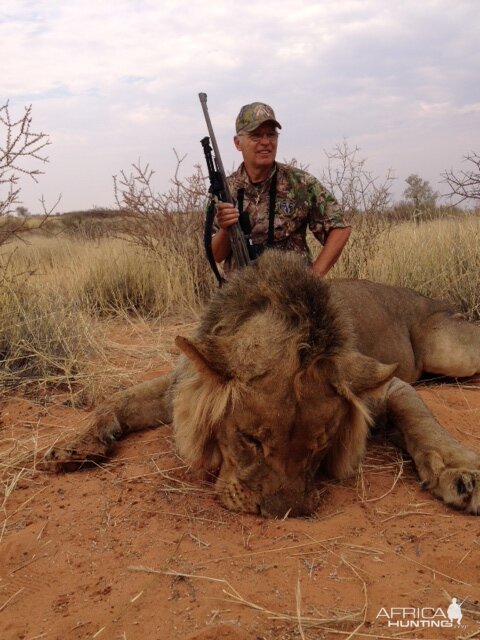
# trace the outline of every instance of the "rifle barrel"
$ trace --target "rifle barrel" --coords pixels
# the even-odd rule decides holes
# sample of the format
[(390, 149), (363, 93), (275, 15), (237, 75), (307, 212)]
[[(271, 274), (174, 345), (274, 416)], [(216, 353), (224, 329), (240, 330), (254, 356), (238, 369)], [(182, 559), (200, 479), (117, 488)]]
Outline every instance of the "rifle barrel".
[[(207, 93), (199, 93), (199, 98), (202, 108), (210, 137), (210, 139), (215, 155), (215, 160), (218, 170), (222, 177), (225, 201), (235, 205), (227, 180), (213, 128), (207, 106)], [(239, 268), (247, 265), (252, 262), (249, 255), (245, 237), (239, 223), (238, 222), (228, 228), (232, 253), (236, 264)]]
[(228, 202), (233, 203), (234, 201), (232, 196), (226, 179), (226, 175), (221, 158), (215, 135), (209, 114), (207, 104), (207, 93), (199, 93), (199, 97), (206, 122), (211, 142), (215, 155), (215, 159), (219, 170), (224, 178), (225, 185), (224, 186), (227, 199)]

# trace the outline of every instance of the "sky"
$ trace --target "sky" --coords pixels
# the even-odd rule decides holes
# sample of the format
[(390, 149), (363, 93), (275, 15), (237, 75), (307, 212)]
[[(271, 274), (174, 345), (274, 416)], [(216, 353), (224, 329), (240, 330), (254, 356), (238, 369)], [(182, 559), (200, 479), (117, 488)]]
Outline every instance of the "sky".
[(462, 157), (473, 150), (480, 152), (480, 24), (478, 0), (336, 0), (245, 0), (241, 2), (202, 0), (0, 0), (0, 105), (8, 101), (12, 117), (21, 115), (26, 105), (32, 105), (32, 129), (50, 134), (49, 158), (38, 184), (24, 177), (21, 183), (23, 203), (33, 214), (40, 210), (40, 197), (52, 204), (61, 195), (57, 212), (114, 206), (113, 176), (141, 161), (155, 171), (154, 186), (159, 192), (166, 190), (177, 166), (173, 148), (183, 157), (182, 174), (191, 175), (194, 165), (204, 161), (200, 141), (207, 133), (197, 93), (208, 93), (208, 105), (225, 167), (232, 170), (241, 160), (232, 143), (235, 119), (241, 106), (257, 100), (271, 104), (282, 127), (277, 159), (295, 158), (319, 178), (327, 165), (326, 153), (346, 139), (351, 148), (358, 147), (369, 171), (382, 178), (390, 168), (395, 175), (394, 194), (398, 200), (406, 187), (405, 178), (415, 172), (443, 194), (447, 187), (440, 183), (442, 171), (463, 168)]

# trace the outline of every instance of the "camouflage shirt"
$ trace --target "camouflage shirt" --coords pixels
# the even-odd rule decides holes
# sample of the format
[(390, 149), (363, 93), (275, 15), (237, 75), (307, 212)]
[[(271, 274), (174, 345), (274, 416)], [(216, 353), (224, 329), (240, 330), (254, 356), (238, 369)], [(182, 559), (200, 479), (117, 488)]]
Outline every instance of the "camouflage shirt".
[[(323, 245), (330, 230), (334, 228), (344, 228), (349, 226), (343, 216), (339, 205), (335, 199), (315, 177), (304, 171), (286, 164), (276, 163), (270, 177), (260, 184), (251, 184), (243, 164), (227, 179), (232, 195), (236, 200), (238, 189), (244, 189), (244, 211), (249, 214), (252, 231), (252, 238), (255, 245), (265, 246), (268, 240), (270, 187), (272, 176), (276, 170), (276, 195), (274, 225), (274, 247), (286, 250), (292, 250), (302, 253), (311, 263), (311, 256), (306, 240), (307, 225), (315, 236)], [(225, 267), (231, 266), (228, 258)]]

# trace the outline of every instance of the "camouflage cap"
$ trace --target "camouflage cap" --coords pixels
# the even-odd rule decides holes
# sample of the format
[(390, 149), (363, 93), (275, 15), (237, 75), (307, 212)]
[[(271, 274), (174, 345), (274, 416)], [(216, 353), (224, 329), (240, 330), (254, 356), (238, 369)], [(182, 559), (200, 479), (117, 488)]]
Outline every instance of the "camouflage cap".
[(250, 133), (260, 126), (262, 123), (272, 121), (277, 128), (282, 128), (280, 124), (276, 119), (273, 109), (267, 104), (259, 102), (255, 102), (242, 107), (236, 121), (236, 132), (238, 133), (243, 132)]

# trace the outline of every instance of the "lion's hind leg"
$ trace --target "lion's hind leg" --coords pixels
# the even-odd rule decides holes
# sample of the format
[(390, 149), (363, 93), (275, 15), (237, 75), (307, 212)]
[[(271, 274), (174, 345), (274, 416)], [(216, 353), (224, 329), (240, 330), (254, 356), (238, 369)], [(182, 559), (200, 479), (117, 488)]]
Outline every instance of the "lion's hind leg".
[(449, 505), (475, 515), (480, 515), (480, 455), (466, 448), (451, 436), (435, 419), (414, 389), (398, 379), (394, 379), (389, 387), (386, 400), (387, 418), (394, 439), (406, 449), (413, 459), (424, 488), (428, 489), (437, 497)]
[(90, 464), (104, 461), (112, 451), (115, 442), (131, 432), (162, 425), (172, 421), (172, 397), (173, 373), (134, 386), (124, 391), (117, 392), (94, 411), (85, 428), (65, 443), (53, 446), (45, 456), (44, 465), (47, 469), (55, 471), (71, 471)]
[(417, 360), (421, 368), (425, 372), (453, 377), (471, 377), (480, 372), (480, 326), (444, 312), (431, 315), (418, 331), (413, 333), (413, 345)]

